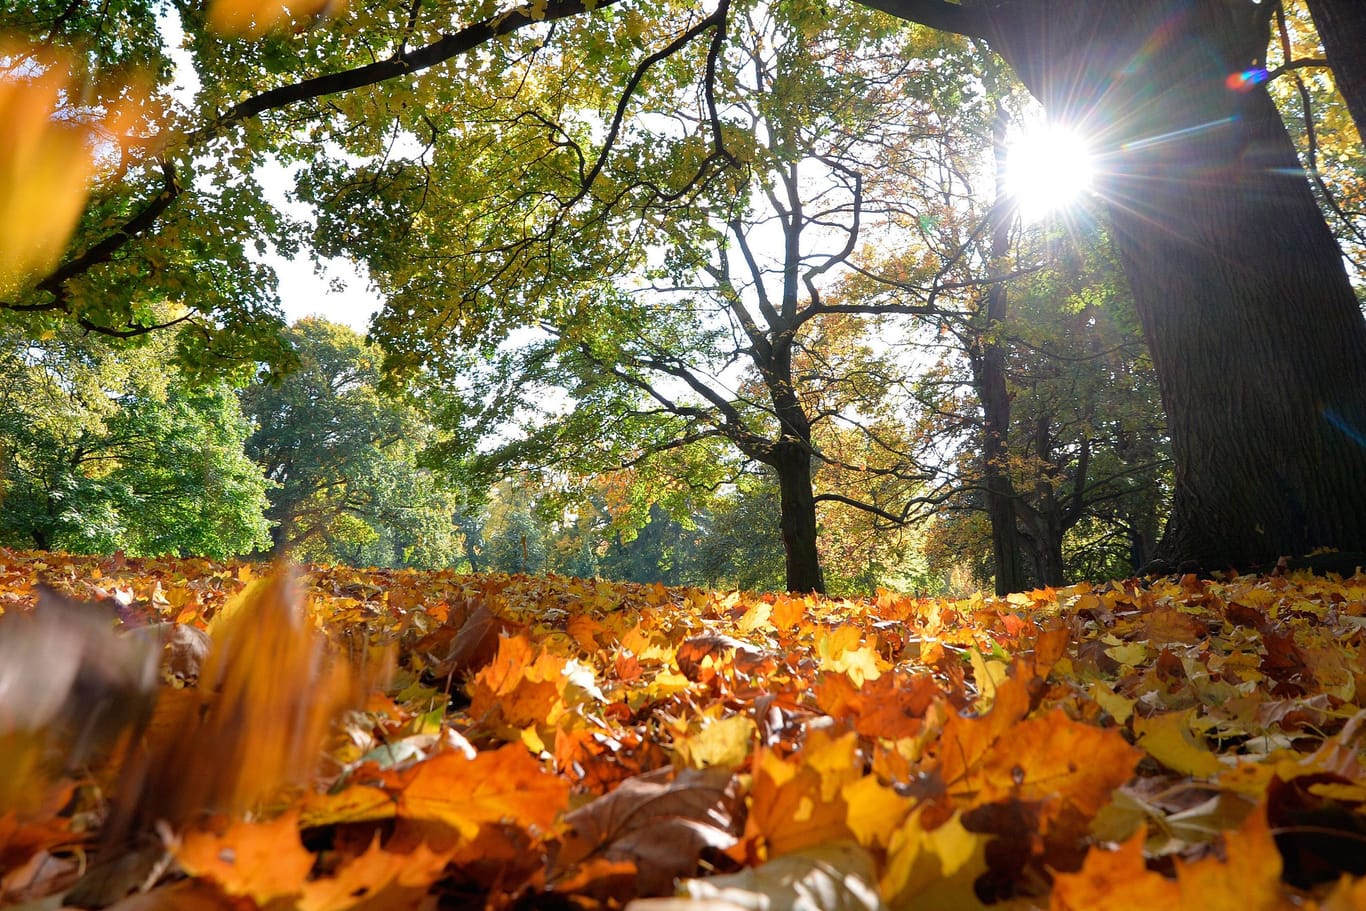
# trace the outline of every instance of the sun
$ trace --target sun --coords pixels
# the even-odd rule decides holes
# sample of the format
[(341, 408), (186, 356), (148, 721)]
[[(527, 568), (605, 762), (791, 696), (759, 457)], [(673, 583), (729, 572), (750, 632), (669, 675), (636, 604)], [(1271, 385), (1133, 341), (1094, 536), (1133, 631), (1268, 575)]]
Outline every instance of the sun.
[(1084, 136), (1074, 130), (1055, 125), (1040, 125), (1023, 129), (1008, 145), (1005, 175), (1005, 191), (1016, 201), (1022, 218), (1027, 222), (1036, 221), (1076, 203), (1091, 187), (1094, 177), (1094, 162), (1091, 150)]

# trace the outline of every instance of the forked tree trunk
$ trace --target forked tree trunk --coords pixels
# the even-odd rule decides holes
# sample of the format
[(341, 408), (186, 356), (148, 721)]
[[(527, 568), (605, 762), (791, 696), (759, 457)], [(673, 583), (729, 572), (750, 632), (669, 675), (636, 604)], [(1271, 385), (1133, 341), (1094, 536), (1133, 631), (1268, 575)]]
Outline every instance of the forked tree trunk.
[(811, 480), (811, 453), (809, 447), (801, 442), (785, 438), (773, 446), (771, 464), (778, 477), (780, 493), (780, 524), (786, 562), (786, 584), (789, 591), (807, 593), (825, 593), (825, 585), (817, 548), (817, 524), (815, 503)]
[(1360, 134), (1366, 137), (1366, 3), (1361, 0), (1307, 0), (1307, 5), (1325, 50), (1336, 84), (1344, 99)]
[(1262, 86), (1240, 93), (1225, 87), (1227, 74), (1245, 69), (1266, 45), (1265, 25), (1252, 22), (1241, 4), (1209, 0), (1018, 0), (992, 9), (992, 42), (1055, 118), (1078, 123), (1106, 153), (1098, 189), (1108, 202), (1114, 236), (1151, 352), (1168, 418), (1175, 465), (1175, 502), (1157, 557), (1212, 568), (1251, 566), (1320, 546), (1366, 551), (1366, 328), (1334, 238), (1315, 203), (1280, 118)]

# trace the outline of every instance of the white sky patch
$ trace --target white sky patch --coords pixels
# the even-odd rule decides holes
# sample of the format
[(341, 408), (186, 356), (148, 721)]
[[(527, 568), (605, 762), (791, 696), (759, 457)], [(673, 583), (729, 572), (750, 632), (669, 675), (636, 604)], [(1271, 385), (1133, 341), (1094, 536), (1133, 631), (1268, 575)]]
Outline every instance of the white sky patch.
[(286, 319), (292, 323), (303, 317), (315, 316), (348, 326), (363, 334), (367, 332), (371, 318), (382, 306), (382, 301), (369, 287), (360, 267), (343, 259), (324, 260), (320, 273), (305, 254), (290, 260), (275, 253), (263, 258), (277, 273), (279, 281), (278, 289)]
[(170, 87), (170, 93), (173, 99), (187, 110), (191, 109), (202, 84), (194, 67), (191, 53), (185, 46), (185, 34), (178, 10), (168, 4), (159, 11), (157, 23), (159, 33), (167, 53), (173, 64), (173, 81)]
[[(317, 266), (306, 252), (290, 259), (273, 252), (263, 258), (276, 271), (279, 281), (278, 290), (285, 316), (290, 323), (304, 317), (317, 316), (351, 327), (364, 334), (372, 317), (384, 303), (372, 287), (364, 266), (340, 257), (325, 258)], [(300, 221), (312, 224), (313, 214), (308, 206), (288, 197), (294, 182), (293, 170), (273, 161), (257, 170), (256, 176), (272, 205)]]

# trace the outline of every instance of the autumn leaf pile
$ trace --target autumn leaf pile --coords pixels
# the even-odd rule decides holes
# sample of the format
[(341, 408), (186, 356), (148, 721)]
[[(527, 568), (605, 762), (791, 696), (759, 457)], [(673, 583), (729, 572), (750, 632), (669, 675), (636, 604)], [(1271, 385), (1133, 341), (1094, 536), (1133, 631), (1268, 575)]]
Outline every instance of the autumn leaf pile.
[(1366, 773), (1360, 764), (1366, 577), (1165, 578), (1047, 589), (997, 599), (933, 600), (889, 593), (858, 601), (714, 592), (566, 579), (312, 568), (295, 588), (260, 565), (0, 553), (0, 906), (224, 909), (581, 908), (589, 909), (880, 908), (1366, 908)]

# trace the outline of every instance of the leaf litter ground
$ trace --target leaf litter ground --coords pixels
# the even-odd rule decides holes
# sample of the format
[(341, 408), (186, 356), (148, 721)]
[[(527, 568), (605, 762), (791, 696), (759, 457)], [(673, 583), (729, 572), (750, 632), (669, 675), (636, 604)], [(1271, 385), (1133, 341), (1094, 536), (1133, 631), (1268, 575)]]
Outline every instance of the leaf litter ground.
[(885, 593), (867, 601), (727, 593), (570, 579), (315, 568), (297, 574), (248, 564), (0, 552), (0, 906), (340, 911), (417, 908), (847, 909), (1036, 908), (1366, 909), (1366, 772), (1361, 765), (1366, 679), (1366, 576), (1168, 577), (946, 601)]

